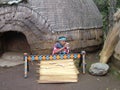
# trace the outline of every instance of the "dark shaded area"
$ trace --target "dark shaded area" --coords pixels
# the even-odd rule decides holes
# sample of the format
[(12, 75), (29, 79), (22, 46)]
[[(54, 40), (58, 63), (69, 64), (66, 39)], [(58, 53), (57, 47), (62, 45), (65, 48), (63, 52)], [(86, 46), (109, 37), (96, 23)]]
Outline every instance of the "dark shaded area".
[(30, 47), (27, 41), (26, 37), (23, 33), (14, 31), (10, 31), (6, 32), (0, 33), (0, 53), (9, 52), (30, 52)]

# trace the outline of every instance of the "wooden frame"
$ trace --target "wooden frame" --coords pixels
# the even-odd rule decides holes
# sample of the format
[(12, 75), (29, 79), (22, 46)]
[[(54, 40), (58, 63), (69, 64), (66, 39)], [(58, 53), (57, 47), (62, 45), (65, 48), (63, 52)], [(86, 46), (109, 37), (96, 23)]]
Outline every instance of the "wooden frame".
[(29, 61), (35, 61), (48, 60), (57, 60), (61, 59), (62, 60), (67, 59), (71, 59), (78, 58), (80, 60), (79, 65), (80, 67), (82, 63), (82, 68), (83, 72), (82, 70), (83, 74), (85, 74), (85, 68), (86, 64), (85, 59), (86, 52), (84, 51), (80, 52), (82, 53), (68, 54), (64, 54), (50, 55), (29, 55), (26, 53), (24, 53), (24, 78), (27, 78), (28, 77), (29, 65)]

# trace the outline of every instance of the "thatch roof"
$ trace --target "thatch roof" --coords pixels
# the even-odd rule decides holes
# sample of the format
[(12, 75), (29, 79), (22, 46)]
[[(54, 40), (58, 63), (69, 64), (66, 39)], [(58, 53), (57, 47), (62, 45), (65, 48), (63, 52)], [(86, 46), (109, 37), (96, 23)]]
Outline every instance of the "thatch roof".
[(6, 4), (12, 5), (13, 4), (17, 4), (23, 1), (24, 0), (0, 0), (0, 5), (3, 4), (1, 5)]
[(28, 3), (33, 8), (39, 12), (48, 22), (51, 26), (53, 31), (63, 31), (77, 29), (85, 29), (94, 28), (98, 28), (102, 27), (102, 18), (100, 13), (98, 9), (92, 0), (29, 0)]

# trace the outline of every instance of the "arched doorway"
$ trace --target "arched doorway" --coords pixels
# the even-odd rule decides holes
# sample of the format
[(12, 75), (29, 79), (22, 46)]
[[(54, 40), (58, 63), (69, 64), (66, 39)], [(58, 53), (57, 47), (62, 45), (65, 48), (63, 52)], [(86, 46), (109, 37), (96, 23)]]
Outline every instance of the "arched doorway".
[[(4, 8), (0, 8), (1, 11), (4, 11), (2, 12), (0, 12), (0, 34), (1, 32), (0, 36), (1, 38), (1, 35), (4, 36), (3, 34), (3, 32), (10, 31), (16, 31), (21, 32), (26, 36), (27, 40), (27, 41), (29, 44), (31, 51), (30, 53), (37, 54), (39, 54), (44, 47), (44, 46), (43, 42), (41, 45), (41, 41), (43, 41), (51, 39), (51, 26), (45, 18), (43, 18), (43, 16), (35, 10), (30, 7), (23, 4), (15, 6), (14, 5), (12, 6), (4, 6)], [(6, 49), (6, 45), (5, 48), (2, 43), (2, 49), (4, 48), (4, 50), (2, 50), (3, 51), (4, 51), (8, 50), (7, 51), (11, 50), (8, 46)], [(17, 51), (15, 50), (23, 51), (24, 49), (20, 50), (21, 47), (16, 49), (12, 48), (12, 51)], [(16, 44), (12, 43), (15, 45), (12, 45), (16, 47)], [(20, 46), (18, 45), (17, 45), (18, 47)], [(1, 50), (0, 48), (0, 53), (1, 51)], [(4, 39), (3, 41), (5, 41)], [(10, 41), (9, 39), (8, 41)], [(1, 47), (1, 44), (0, 46)]]
[(26, 37), (23, 33), (15, 31), (6, 31), (8, 32), (4, 32), (0, 33), (0, 39), (1, 37), (0, 41), (1, 43), (0, 47), (1, 49), (0, 50), (3, 52), (1, 53), (10, 52), (26, 52), (30, 53), (30, 47), (27, 41)]
[(49, 39), (45, 36), (52, 32), (51, 31), (50, 24), (48, 24), (47, 20), (46, 20), (35, 10), (31, 8), (30, 7), (23, 4), (19, 5), (11, 6), (3, 6), (0, 10), (4, 12), (0, 12), (0, 66), (13, 66), (18, 65), (23, 63), (23, 52), (26, 52), (30, 54), (32, 53), (35, 54), (39, 54), (41, 48), (45, 48), (43, 46), (43, 44), (41, 44), (42, 40), (47, 40)]

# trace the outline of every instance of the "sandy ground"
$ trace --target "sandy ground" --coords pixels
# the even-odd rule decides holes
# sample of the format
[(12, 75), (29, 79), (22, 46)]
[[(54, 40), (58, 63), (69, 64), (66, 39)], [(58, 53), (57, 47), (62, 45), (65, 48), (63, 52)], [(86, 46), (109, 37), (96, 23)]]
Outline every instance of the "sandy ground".
[[(24, 79), (23, 75), (24, 71), (24, 65), (21, 65), (9, 68), (0, 68), (0, 90), (120, 90), (120, 79), (119, 79), (115, 76), (110, 73), (109, 73), (105, 76), (100, 77), (96, 76), (93, 76), (91, 75), (87, 72), (85, 75), (81, 74), (79, 76), (79, 82), (75, 83), (58, 84), (38, 84), (37, 81), (38, 77), (36, 73), (36, 63), (34, 63), (34, 65), (30, 65), (30, 69), (29, 76), (27, 79)], [(88, 54), (87, 60), (89, 60), (91, 62), (97, 62), (97, 56), (96, 58), (95, 54), (90, 54), (89, 56)]]

